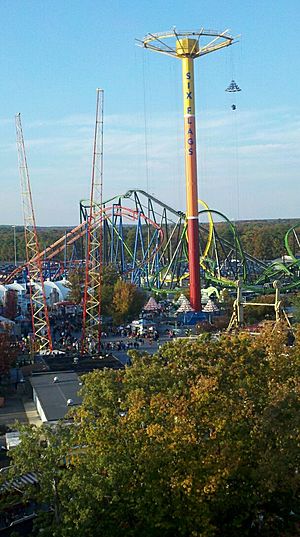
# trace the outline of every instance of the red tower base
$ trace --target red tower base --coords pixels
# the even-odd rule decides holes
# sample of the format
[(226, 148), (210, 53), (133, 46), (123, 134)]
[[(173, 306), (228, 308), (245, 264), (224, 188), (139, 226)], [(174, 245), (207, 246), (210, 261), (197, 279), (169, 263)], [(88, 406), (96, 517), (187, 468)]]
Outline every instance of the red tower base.
[(189, 267), (190, 295), (190, 301), (191, 305), (196, 312), (201, 311), (201, 299), (200, 276), (200, 267), (199, 262), (200, 258), (199, 241), (199, 229), (198, 218), (197, 217), (193, 218), (188, 218), (188, 245)]

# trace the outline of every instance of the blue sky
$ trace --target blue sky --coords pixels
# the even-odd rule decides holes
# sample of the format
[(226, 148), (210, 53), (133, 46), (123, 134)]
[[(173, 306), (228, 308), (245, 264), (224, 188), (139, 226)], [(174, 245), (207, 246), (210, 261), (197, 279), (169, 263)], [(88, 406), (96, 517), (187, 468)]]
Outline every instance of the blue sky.
[[(159, 32), (175, 27), (179, 30), (194, 30), (202, 27), (222, 31), (228, 28), (234, 36), (242, 34), (238, 44), (196, 61), (196, 84), (199, 196), (213, 208), (225, 213), (230, 219), (280, 218), (299, 217), (300, 123), (300, 72), (298, 23), (300, 19), (299, 0), (208, 1), (186, 2), (173, 1), (59, 0), (0, 0), (1, 27), (0, 44), (1, 80), (0, 89), (0, 148), (1, 224), (23, 224), (15, 139), (14, 115), (21, 112), (37, 222), (41, 225), (77, 225), (79, 199), (89, 197), (96, 93), (96, 87), (102, 87), (105, 92), (104, 123), (104, 199), (134, 188), (146, 189), (179, 210), (185, 208), (181, 83), (181, 67), (179, 61), (138, 48), (134, 40), (150, 32)], [(233, 77), (243, 90), (233, 98), (224, 91)], [(230, 109), (233, 102), (238, 106), (235, 112)]]

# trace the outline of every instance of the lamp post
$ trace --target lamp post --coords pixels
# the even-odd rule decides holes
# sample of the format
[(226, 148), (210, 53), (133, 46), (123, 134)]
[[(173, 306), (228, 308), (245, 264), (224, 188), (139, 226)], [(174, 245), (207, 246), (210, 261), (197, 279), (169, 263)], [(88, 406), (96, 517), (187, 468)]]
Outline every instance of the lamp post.
[(15, 268), (17, 265), (17, 253), (16, 236), (16, 227), (15, 225), (11, 226), (13, 227), (13, 233), (14, 249), (14, 262)]

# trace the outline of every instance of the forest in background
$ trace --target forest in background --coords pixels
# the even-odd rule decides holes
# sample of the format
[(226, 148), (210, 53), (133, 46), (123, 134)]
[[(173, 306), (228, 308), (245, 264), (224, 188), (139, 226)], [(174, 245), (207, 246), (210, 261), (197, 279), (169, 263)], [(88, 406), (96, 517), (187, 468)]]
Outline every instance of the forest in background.
[[(235, 223), (238, 234), (244, 251), (257, 258), (263, 260), (272, 260), (281, 256), (287, 253), (285, 248), (284, 241), (285, 235), (289, 229), (297, 224), (298, 219), (287, 219), (285, 220), (264, 220), (242, 221)], [(14, 226), (0, 226), (0, 262), (13, 262), (15, 253), (14, 250)], [(39, 242), (41, 250), (50, 245), (63, 236), (66, 231), (70, 231), (71, 227), (44, 227), (38, 229)], [(16, 226), (15, 229), (17, 261), (21, 263), (25, 258), (24, 230), (22, 226)], [(232, 232), (227, 224), (222, 222), (214, 224), (219, 236), (232, 242)], [(128, 243), (133, 245), (135, 233), (133, 226), (129, 225), (124, 228), (125, 234), (124, 238), (128, 240)], [(291, 245), (293, 250), (297, 255), (300, 251), (295, 237)], [(71, 254), (71, 247), (68, 253), (68, 258)]]

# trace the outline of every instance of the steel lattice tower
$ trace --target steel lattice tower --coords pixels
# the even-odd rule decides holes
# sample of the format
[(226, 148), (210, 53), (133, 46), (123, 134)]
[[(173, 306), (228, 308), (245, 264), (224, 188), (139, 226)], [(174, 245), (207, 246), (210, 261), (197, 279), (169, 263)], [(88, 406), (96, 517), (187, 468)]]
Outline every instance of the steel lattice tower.
[(38, 346), (38, 350), (48, 350), (52, 353), (52, 340), (44, 284), (43, 274), (35, 219), (27, 161), (20, 114), (16, 114), (16, 129), (19, 169), (21, 184), (21, 191), (23, 210), (25, 240), (27, 265), (29, 277), (30, 299), (31, 308), (32, 324), (34, 339)]
[(90, 201), (90, 210), (87, 229), (87, 246), (85, 270), (85, 280), (83, 306), (82, 352), (86, 352), (88, 345), (88, 338), (90, 337), (97, 340), (97, 351), (100, 352), (101, 348), (101, 288), (102, 266), (102, 214), (95, 219), (96, 215), (102, 208), (103, 176), (103, 115), (104, 93), (103, 89), (97, 89), (96, 110), (96, 116), (94, 140)]

